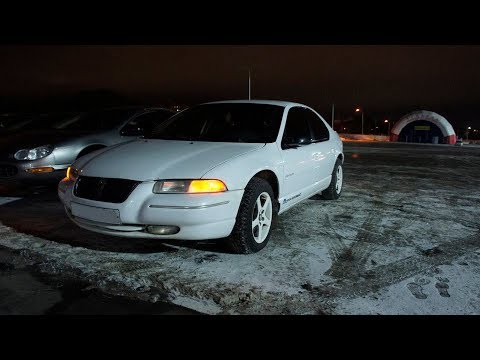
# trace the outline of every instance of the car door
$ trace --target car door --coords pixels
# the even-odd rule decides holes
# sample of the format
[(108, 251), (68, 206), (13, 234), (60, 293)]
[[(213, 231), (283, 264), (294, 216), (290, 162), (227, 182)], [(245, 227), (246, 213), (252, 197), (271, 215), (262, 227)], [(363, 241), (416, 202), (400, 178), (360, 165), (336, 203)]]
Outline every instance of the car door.
[(315, 112), (305, 107), (304, 111), (311, 129), (312, 137), (312, 144), (313, 154), (312, 156), (315, 180), (321, 189), (317, 189), (318, 191), (322, 190), (328, 186), (330, 182), (330, 178), (335, 161), (335, 155), (330, 138), (330, 133), (326, 124)]
[(315, 151), (311, 139), (311, 132), (307, 117), (306, 117), (302, 107), (292, 107), (289, 110), (282, 138), (281, 147), (281, 153), (284, 163), (284, 173), (282, 197), (280, 199), (281, 208), (287, 208), (312, 194), (312, 186), (315, 180), (316, 173), (313, 164), (313, 156)]

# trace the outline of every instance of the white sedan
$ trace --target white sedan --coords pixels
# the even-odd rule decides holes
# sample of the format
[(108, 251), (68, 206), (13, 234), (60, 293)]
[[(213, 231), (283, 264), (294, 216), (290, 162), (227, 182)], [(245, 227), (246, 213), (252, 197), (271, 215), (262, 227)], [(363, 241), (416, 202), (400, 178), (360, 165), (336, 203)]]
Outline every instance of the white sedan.
[(58, 194), (70, 219), (81, 227), (93, 231), (116, 236), (166, 239), (199, 240), (228, 238), (233, 251), (239, 253), (250, 253), (260, 251), (268, 242), (275, 217), (302, 201), (319, 192), (324, 199), (338, 199), (342, 190), (343, 145), (338, 135), (317, 112), (304, 105), (290, 102), (237, 100), (201, 104), (178, 113), (162, 124), (147, 138), (136, 140), (102, 149), (81, 157), (68, 169), (67, 176), (58, 186)]

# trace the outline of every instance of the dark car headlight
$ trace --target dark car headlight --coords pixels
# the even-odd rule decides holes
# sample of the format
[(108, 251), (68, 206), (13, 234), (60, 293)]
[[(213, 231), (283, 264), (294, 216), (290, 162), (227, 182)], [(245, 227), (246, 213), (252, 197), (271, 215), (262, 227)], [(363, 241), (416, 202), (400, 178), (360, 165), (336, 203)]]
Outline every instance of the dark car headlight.
[(22, 149), (18, 151), (14, 154), (14, 158), (18, 160), (35, 160), (43, 158), (51, 154), (54, 148), (52, 145), (43, 145), (45, 146), (41, 146), (31, 149)]

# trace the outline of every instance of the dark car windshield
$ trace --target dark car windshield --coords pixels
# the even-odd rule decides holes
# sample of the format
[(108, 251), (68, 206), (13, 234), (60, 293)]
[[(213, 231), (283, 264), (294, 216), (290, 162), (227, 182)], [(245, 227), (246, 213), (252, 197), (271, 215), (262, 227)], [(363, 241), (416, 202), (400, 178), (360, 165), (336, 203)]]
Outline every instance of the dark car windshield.
[(21, 118), (9, 117), (11, 118), (7, 118), (0, 120), (0, 130), (5, 131), (11, 131), (20, 129), (26, 125), (32, 122), (34, 120), (31, 118)]
[(16, 115), (4, 117), (0, 120), (0, 130), (8, 132), (8, 131), (33, 130), (45, 130), (52, 129), (53, 126), (60, 121), (64, 121), (70, 119), (74, 117), (79, 114), (73, 113), (51, 113), (47, 114), (23, 115)]
[(241, 103), (219, 103), (199, 105), (188, 109), (174, 116), (155, 129), (149, 137), (156, 139), (201, 141), (228, 142), (268, 143), (276, 141), (284, 109), (282, 106), (263, 104)]
[(112, 129), (119, 125), (135, 113), (135, 110), (129, 109), (110, 109), (108, 110), (94, 111), (80, 114), (76, 116), (66, 118), (53, 124), (51, 128), (61, 130), (76, 130), (95, 131)]

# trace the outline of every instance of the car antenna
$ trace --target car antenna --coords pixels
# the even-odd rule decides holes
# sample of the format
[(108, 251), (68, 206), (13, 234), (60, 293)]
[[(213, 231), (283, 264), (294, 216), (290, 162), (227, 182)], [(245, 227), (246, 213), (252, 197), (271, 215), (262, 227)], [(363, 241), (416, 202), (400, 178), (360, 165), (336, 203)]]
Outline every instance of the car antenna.
[(251, 100), (251, 70), (249, 67), (248, 72), (248, 92), (249, 100)]

